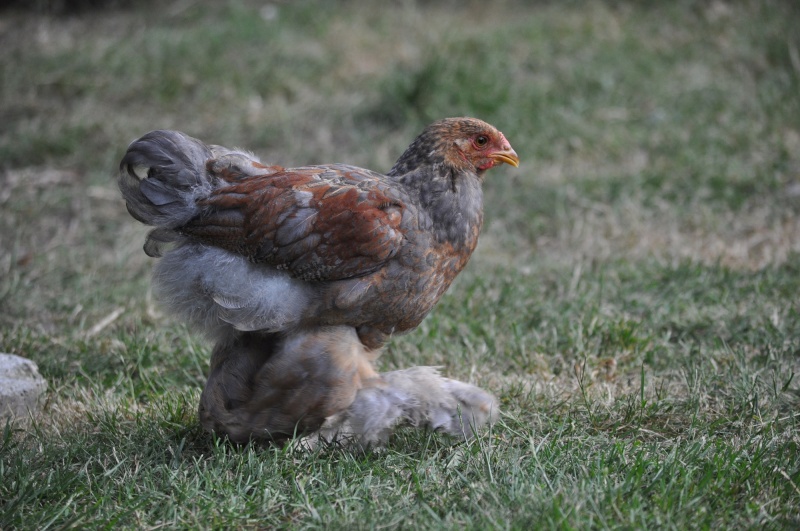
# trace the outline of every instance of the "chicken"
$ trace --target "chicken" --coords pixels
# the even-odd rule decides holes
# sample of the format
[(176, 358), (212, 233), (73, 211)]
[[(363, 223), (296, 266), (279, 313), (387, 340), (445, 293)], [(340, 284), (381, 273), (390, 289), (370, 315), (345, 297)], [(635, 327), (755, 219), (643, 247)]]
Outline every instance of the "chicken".
[(504, 162), (518, 167), (519, 158), (502, 133), (489, 124), (473, 118), (449, 118), (430, 124), (412, 143), (386, 175), (341, 163), (288, 169), (262, 164), (253, 154), (206, 144), (177, 131), (154, 131), (131, 143), (120, 165), (119, 186), (132, 217), (154, 227), (143, 246), (148, 256), (161, 257), (153, 271), (154, 294), (170, 311), (195, 326), (215, 342), (209, 378), (201, 398), (200, 417), (203, 427), (242, 442), (252, 439), (280, 440), (298, 434), (345, 435), (364, 445), (383, 442), (395, 425), (405, 422), (468, 436), (474, 427), (496, 416), (496, 399), (479, 388), (442, 377), (433, 367), (378, 374), (373, 363), (389, 337), (416, 329), (465, 265), (476, 246), (482, 222), (482, 184), (486, 170)]

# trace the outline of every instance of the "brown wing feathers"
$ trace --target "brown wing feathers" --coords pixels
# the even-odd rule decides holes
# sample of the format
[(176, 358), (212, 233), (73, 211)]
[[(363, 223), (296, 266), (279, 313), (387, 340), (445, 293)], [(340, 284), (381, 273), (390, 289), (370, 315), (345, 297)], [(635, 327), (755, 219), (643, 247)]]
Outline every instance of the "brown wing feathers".
[(355, 172), (322, 167), (278, 172), (271, 174), (235, 178), (228, 167), (224, 179), (232, 184), (215, 189), (209, 197), (198, 201), (204, 213), (188, 223), (179, 231), (204, 243), (221, 247), (246, 256), (252, 260), (288, 269), (294, 276), (307, 280), (335, 280), (360, 276), (376, 270), (395, 254), (403, 238), (400, 227), (404, 205), (376, 188), (363, 185), (374, 184)]

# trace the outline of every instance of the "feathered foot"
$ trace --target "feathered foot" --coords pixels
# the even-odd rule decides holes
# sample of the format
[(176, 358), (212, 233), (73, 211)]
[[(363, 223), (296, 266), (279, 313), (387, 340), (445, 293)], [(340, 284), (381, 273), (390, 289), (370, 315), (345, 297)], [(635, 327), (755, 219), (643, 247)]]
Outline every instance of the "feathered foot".
[(497, 398), (475, 386), (441, 376), (436, 367), (415, 367), (409, 369), (387, 372), (358, 392), (352, 404), (345, 410), (328, 418), (317, 433), (309, 439), (311, 443), (318, 439), (335, 440), (365, 448), (377, 446), (386, 442), (394, 428), (404, 424), (441, 431), (456, 437), (470, 439), (478, 428), (495, 420), (499, 411)]

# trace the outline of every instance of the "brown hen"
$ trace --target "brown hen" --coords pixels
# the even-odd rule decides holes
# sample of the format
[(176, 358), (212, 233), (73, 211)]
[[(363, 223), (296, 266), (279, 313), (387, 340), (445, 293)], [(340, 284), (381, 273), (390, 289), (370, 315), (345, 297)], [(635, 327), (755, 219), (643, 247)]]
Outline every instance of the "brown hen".
[(473, 386), (441, 377), (434, 368), (417, 368), (378, 375), (372, 364), (390, 335), (409, 331), (418, 326), (466, 264), (477, 243), (482, 221), (482, 183), (485, 171), (503, 162), (518, 166), (519, 159), (501, 132), (475, 118), (452, 118), (434, 122), (419, 135), (386, 175), (340, 163), (289, 169), (261, 164), (251, 153), (211, 146), (176, 131), (153, 131), (132, 143), (120, 165), (119, 185), (133, 218), (156, 227), (149, 235), (144, 248), (150, 256), (163, 256), (154, 269), (154, 289), (159, 299), (172, 311), (199, 328), (216, 342), (208, 382), (201, 398), (200, 415), (203, 426), (240, 442), (255, 438), (279, 440), (297, 434), (317, 433), (318, 437), (347, 436), (364, 445), (384, 441), (394, 425), (405, 422), (464, 435), (494, 416), (497, 406), (492, 396)]

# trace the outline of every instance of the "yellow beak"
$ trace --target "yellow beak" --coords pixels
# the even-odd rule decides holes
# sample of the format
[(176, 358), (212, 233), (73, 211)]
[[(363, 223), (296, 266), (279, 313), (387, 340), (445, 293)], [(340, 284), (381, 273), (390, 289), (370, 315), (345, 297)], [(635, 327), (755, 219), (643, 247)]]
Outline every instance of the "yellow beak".
[(514, 150), (510, 146), (507, 148), (496, 152), (491, 155), (491, 158), (501, 163), (506, 163), (515, 167), (519, 166), (520, 159)]

